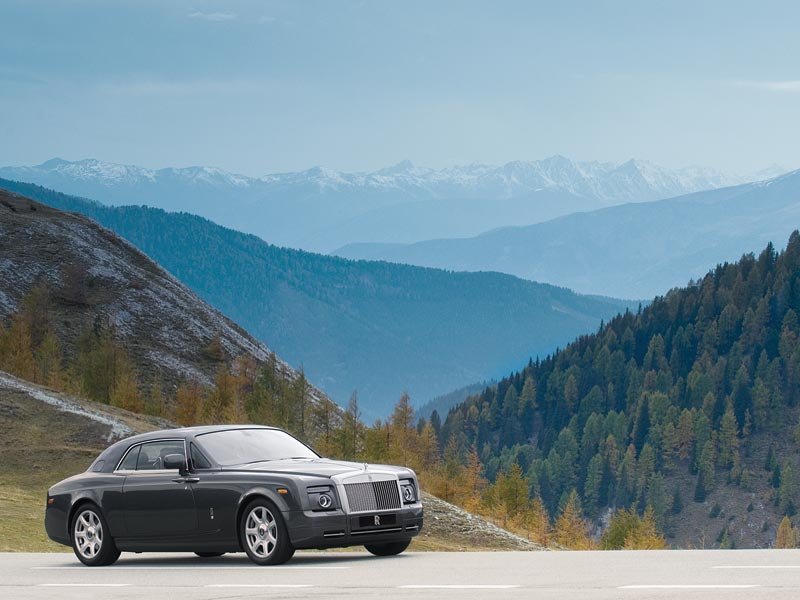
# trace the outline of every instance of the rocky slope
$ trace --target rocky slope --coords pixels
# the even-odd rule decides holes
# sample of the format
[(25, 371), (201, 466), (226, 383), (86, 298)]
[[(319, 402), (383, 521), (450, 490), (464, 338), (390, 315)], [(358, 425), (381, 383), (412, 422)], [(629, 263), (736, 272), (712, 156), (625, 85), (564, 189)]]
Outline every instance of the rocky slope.
[[(59, 211), (6, 191), (0, 191), (0, 320), (18, 310), (21, 301), (36, 285), (45, 284), (49, 290), (53, 324), (66, 355), (70, 355), (82, 331), (99, 323), (112, 324), (143, 378), (148, 381), (157, 373), (164, 384), (169, 386), (188, 379), (211, 384), (219, 364), (207, 355), (205, 348), (217, 337), (228, 358), (248, 355), (260, 363), (268, 358), (270, 349), (199, 298), (184, 285), (128, 242), (84, 217)], [(299, 374), (279, 359), (277, 369), (284, 378), (294, 380)], [(310, 392), (312, 400), (322, 399), (323, 393), (313, 387)]]

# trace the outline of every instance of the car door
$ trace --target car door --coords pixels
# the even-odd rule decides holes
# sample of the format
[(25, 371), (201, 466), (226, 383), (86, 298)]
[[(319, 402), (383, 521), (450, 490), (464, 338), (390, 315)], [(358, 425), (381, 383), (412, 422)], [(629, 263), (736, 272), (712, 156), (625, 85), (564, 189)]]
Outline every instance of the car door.
[(182, 454), (186, 456), (184, 439), (172, 439), (145, 442), (131, 448), (119, 466), (126, 476), (123, 485), (122, 503), (126, 528), (129, 537), (186, 537), (195, 533), (197, 528), (197, 518), (193, 487), (194, 477), (182, 477), (177, 470), (168, 470), (163, 468), (164, 457), (170, 454)]

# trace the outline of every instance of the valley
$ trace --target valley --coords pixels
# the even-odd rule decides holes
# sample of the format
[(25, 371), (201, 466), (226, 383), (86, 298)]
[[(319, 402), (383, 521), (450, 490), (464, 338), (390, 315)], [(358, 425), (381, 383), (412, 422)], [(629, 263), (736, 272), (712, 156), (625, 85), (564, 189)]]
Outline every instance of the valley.
[(461, 273), (376, 262), (353, 261), (274, 246), (256, 237), (226, 229), (200, 217), (143, 207), (109, 207), (35, 186), (0, 180), (0, 188), (16, 191), (58, 209), (84, 214), (136, 246), (199, 296), (269, 346), (343, 407), (355, 390), (368, 420), (385, 416), (404, 391), (419, 403), (472, 382), (504, 375), (516, 365), (532, 357), (543, 356), (637, 303), (609, 298), (580, 296), (564, 288), (530, 282), (497, 273)]

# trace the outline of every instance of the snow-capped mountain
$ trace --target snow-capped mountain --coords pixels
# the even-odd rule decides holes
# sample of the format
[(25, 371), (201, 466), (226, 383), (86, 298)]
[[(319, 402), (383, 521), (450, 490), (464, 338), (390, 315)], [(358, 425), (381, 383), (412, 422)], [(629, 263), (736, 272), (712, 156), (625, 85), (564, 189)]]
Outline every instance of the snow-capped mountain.
[(623, 163), (579, 162), (558, 155), (537, 161), (515, 161), (499, 166), (474, 164), (435, 169), (416, 166), (407, 161), (377, 171), (348, 173), (317, 167), (302, 171), (254, 177), (230, 173), (214, 167), (165, 168), (156, 170), (89, 159), (74, 161), (53, 159), (36, 166), (0, 168), (0, 177), (33, 183), (112, 204), (143, 204), (204, 215), (218, 223), (258, 235), (276, 244), (324, 252), (352, 242), (412, 242), (430, 238), (471, 236), (495, 227), (532, 224), (569, 213), (629, 202), (649, 201), (743, 182), (742, 178), (703, 168), (666, 169), (645, 161), (631, 160)]

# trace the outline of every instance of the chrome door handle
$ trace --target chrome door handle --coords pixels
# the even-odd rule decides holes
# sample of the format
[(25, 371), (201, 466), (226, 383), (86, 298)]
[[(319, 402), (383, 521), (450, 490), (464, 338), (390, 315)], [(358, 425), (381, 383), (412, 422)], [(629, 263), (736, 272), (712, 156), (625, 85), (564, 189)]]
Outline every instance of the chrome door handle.
[(201, 480), (200, 479), (199, 477), (180, 477), (172, 480), (173, 482), (180, 483), (197, 483)]

